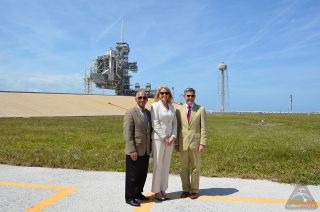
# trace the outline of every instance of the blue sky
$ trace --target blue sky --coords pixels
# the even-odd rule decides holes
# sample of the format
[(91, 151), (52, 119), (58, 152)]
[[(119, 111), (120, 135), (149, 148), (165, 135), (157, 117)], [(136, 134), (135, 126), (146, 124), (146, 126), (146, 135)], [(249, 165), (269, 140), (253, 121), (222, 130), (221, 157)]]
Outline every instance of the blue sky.
[[(293, 94), (293, 110), (299, 112), (320, 111), (320, 0), (248, 0), (244, 1), (232, 0), (196, 0), (192, 1), (150, 0), (104, 1), (27, 0), (1, 0), (0, 16), (0, 90), (67, 92), (82, 93), (84, 72), (90, 61), (107, 50), (120, 40), (120, 31), (121, 19), (125, 21), (125, 39), (129, 44), (131, 49), (129, 60), (138, 62), (139, 72), (133, 75), (131, 84), (138, 82), (143, 86), (149, 81), (154, 88), (163, 84), (174, 87), (175, 101), (181, 100), (179, 96), (186, 87), (194, 87), (197, 92), (197, 102), (210, 110), (219, 110), (218, 79), (217, 65), (223, 61), (228, 65), (229, 93), (229, 111), (289, 111), (289, 95)], [(94, 89), (95, 93), (109, 94), (114, 92)]]

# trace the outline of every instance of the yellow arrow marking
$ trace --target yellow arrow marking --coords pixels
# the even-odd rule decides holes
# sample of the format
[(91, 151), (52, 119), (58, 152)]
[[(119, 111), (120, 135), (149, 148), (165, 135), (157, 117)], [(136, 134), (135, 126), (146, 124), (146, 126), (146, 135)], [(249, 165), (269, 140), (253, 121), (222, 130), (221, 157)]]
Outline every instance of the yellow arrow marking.
[(58, 190), (59, 192), (44, 200), (36, 204), (31, 207), (26, 209), (25, 212), (39, 212), (43, 209), (46, 208), (64, 197), (69, 195), (77, 189), (74, 187), (59, 186), (42, 184), (21, 183), (11, 182), (0, 182), (0, 186), (7, 186), (26, 187), (32, 188), (47, 189), (51, 189)]

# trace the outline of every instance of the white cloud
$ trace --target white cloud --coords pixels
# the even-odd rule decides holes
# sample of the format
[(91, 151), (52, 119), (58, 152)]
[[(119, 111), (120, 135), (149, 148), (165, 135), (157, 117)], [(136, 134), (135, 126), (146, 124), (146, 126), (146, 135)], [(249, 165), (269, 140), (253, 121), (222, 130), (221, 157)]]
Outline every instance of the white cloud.
[(1, 83), (0, 86), (0, 90), (23, 91), (42, 91), (47, 92), (45, 91), (52, 92), (68, 92), (83, 93), (83, 77), (79, 74), (64, 74), (66, 75), (60, 74), (45, 75), (37, 73), (30, 75), (26, 75), (18, 73), (10, 73), (9, 76), (5, 76), (5, 79), (0, 79)]
[(254, 45), (258, 42), (263, 39), (264, 36), (268, 33), (270, 33), (270, 30), (269, 30), (272, 26), (285, 20), (288, 15), (293, 9), (296, 3), (296, 1), (293, 1), (292, 3), (285, 7), (280, 9), (280, 11), (276, 13), (276, 15), (260, 27), (254, 35), (246, 42), (238, 46), (235, 46), (231, 52), (228, 58), (230, 60), (234, 59), (234, 58), (237, 54), (239, 52), (249, 48)]
[[(110, 30), (113, 29), (116, 24), (119, 23), (120, 19), (121, 21), (121, 17), (119, 18), (112, 23), (110, 24), (106, 27), (105, 28), (102, 32), (98, 37), (96, 40), (96, 42), (98, 42), (109, 33)], [(120, 30), (120, 27), (119, 28)]]

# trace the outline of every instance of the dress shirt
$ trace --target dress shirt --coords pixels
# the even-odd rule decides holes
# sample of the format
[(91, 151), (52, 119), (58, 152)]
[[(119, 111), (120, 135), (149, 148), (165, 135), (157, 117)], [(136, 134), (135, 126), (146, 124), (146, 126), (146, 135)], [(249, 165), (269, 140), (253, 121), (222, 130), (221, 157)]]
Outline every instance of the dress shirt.
[[(188, 107), (189, 107), (186, 103), (185, 105), (186, 109), (186, 113), (188, 113)], [(191, 104), (191, 112), (192, 110), (192, 109), (194, 105), (194, 104), (195, 103)]]
[(146, 109), (145, 108), (141, 108), (138, 104), (137, 106), (139, 110), (140, 112), (140, 113), (142, 116), (144, 120), (145, 124), (148, 124), (148, 118), (146, 113)]

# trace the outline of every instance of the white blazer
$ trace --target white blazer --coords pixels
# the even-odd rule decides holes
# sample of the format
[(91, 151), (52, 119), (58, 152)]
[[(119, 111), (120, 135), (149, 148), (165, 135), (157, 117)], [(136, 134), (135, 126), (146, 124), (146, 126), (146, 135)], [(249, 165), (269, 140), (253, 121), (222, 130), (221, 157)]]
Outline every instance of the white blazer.
[(168, 112), (165, 106), (164, 106), (160, 100), (159, 101), (152, 104), (151, 107), (151, 119), (153, 130), (152, 135), (152, 139), (158, 139), (162, 140), (166, 137), (177, 137), (177, 121), (174, 108), (172, 104), (170, 102), (169, 104), (169, 108)]

